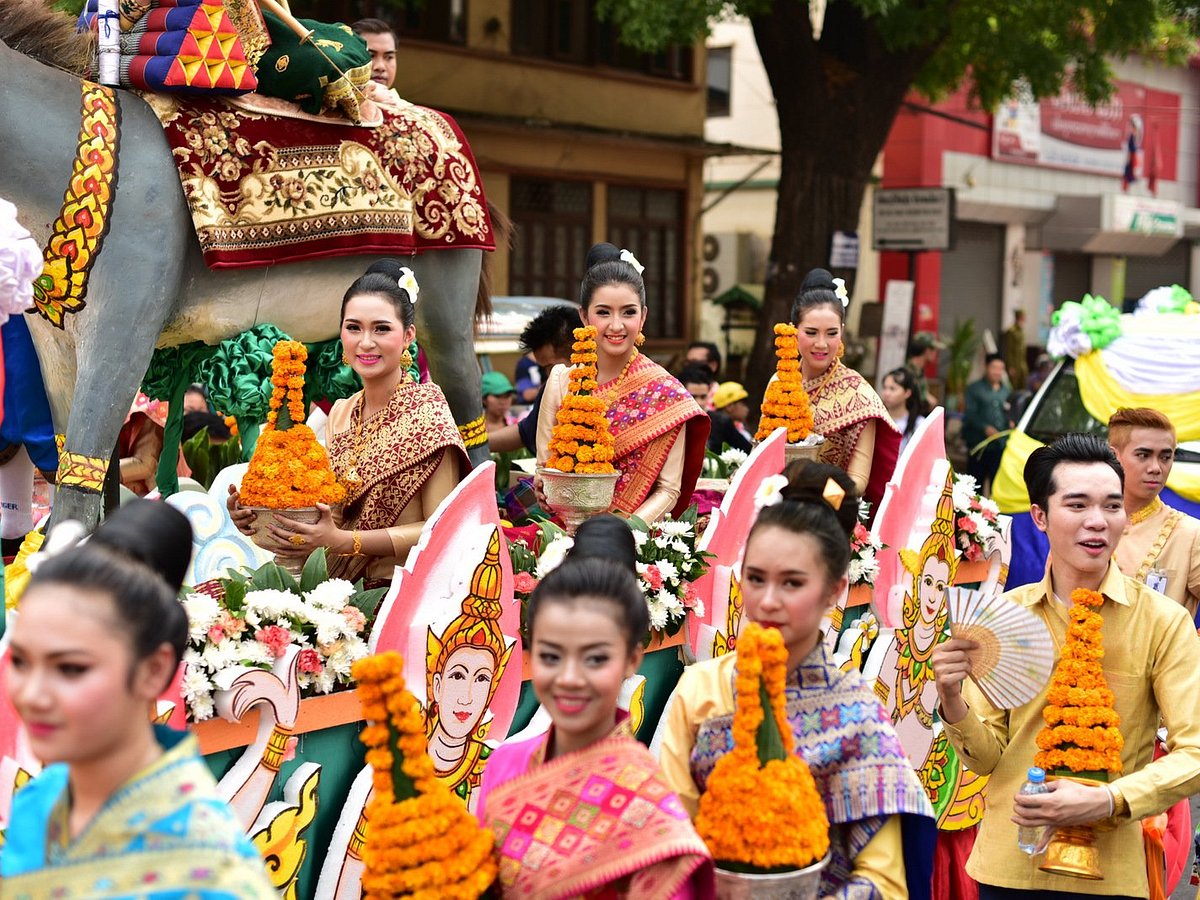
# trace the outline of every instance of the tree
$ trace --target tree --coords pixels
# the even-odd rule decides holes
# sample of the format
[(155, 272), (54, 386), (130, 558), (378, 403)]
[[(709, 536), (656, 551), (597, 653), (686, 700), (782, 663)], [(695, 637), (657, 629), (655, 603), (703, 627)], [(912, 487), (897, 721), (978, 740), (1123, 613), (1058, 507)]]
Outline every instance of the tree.
[(1179, 0), (829, 0), (820, 39), (814, 38), (807, 2), (798, 0), (597, 0), (598, 14), (617, 23), (623, 42), (647, 51), (672, 43), (690, 43), (706, 33), (711, 19), (735, 13), (748, 16), (777, 105), (781, 152), (776, 218), (764, 298), (763, 327), (759, 329), (748, 375), (750, 391), (759, 397), (773, 370), (773, 337), (769, 323), (789, 320), (791, 303), (807, 270), (827, 258), (833, 231), (855, 231), (866, 184), (900, 107), (912, 89), (935, 100), (968, 81), (973, 99), (986, 109), (994, 108), (1023, 79), (1035, 97), (1055, 96), (1067, 81), (1090, 102), (1106, 99), (1113, 85), (1109, 59), (1134, 53), (1151, 54), (1180, 65), (1196, 50), (1197, 11)]

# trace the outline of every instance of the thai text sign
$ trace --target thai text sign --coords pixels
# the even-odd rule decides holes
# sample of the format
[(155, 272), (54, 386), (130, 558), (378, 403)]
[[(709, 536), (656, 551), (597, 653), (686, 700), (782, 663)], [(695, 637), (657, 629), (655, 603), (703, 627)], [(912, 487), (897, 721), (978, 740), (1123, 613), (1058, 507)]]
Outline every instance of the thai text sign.
[(875, 190), (873, 197), (873, 249), (878, 250), (916, 251), (929, 250), (948, 250), (952, 248), (954, 212), (954, 190), (949, 188), (893, 188)]
[(1069, 91), (1038, 101), (1019, 90), (998, 109), (993, 121), (992, 157), (1000, 161), (1059, 168), (1118, 177), (1131, 175), (1134, 180), (1151, 169), (1158, 179), (1175, 180), (1179, 126), (1179, 95), (1119, 80), (1109, 101), (1092, 107), (1079, 95)]

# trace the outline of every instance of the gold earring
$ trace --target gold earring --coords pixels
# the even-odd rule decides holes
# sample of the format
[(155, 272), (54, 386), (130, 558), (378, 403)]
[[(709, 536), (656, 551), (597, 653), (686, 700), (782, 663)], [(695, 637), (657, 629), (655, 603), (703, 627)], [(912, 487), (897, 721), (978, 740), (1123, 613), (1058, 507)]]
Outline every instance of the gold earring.
[(635, 339), (635, 345), (640, 347), (645, 344), (646, 339), (644, 334), (640, 330)]
[(413, 362), (413, 358), (409, 350), (407, 347), (400, 357), (400, 367), (406, 370), (412, 367)]
[(347, 353), (343, 352), (341, 359), (343, 364), (348, 365), (350, 364), (350, 360)]
[(836, 357), (840, 360), (845, 354), (845, 344), (841, 343), (837, 352)]

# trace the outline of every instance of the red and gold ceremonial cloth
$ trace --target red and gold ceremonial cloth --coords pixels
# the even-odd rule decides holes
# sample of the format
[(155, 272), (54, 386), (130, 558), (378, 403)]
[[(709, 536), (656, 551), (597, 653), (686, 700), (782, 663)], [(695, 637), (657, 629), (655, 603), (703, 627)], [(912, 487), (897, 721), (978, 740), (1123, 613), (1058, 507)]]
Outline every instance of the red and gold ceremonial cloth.
[(212, 269), (252, 267), (351, 254), (399, 255), (436, 249), (494, 249), (494, 239), (478, 168), (459, 126), (447, 115), (422, 107), (405, 104), (398, 112), (384, 111), (382, 125), (372, 128), (281, 117), (236, 108), (220, 98), (199, 99), (159, 96), (146, 98), (158, 116), (172, 150), (206, 264)]

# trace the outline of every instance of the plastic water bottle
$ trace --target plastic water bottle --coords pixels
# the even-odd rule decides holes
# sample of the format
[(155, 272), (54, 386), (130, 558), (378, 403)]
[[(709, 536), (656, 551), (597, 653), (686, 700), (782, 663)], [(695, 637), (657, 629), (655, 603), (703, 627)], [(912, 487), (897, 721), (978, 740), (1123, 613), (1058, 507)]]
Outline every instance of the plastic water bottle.
[[(1038, 851), (1043, 829), (1035, 826), (1019, 826), (1017, 842), (1019, 849), (1029, 855), (1033, 855)], [(1041, 768), (1031, 767), (1027, 774), (1027, 780), (1018, 792), (1021, 795), (1032, 795), (1048, 793), (1049, 789), (1045, 782), (1045, 773)]]

